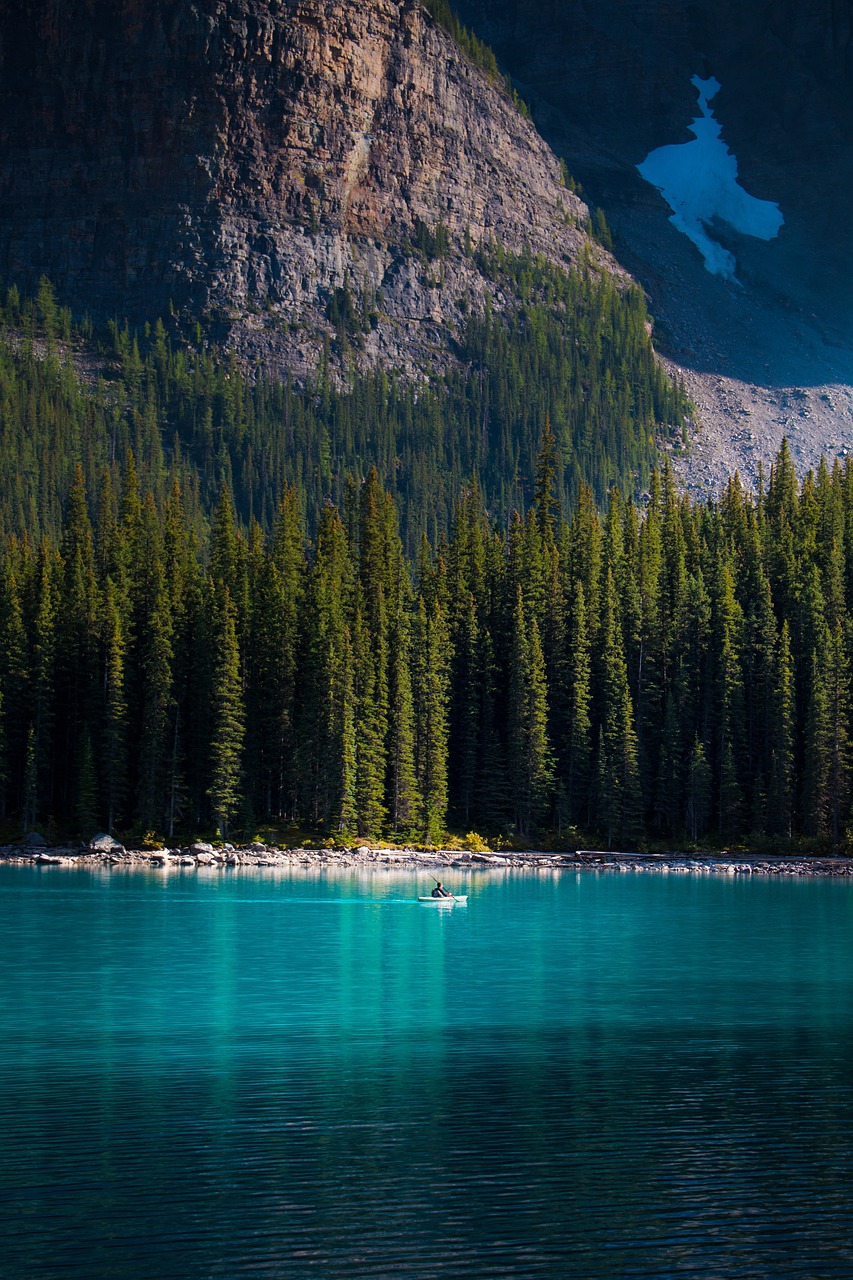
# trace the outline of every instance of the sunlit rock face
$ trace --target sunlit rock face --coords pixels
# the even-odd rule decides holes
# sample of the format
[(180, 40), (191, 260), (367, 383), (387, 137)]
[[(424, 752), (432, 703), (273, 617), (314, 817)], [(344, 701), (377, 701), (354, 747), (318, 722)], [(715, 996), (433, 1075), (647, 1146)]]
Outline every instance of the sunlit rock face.
[[(202, 321), (250, 360), (308, 376), (316, 366), (336, 290), (348, 290), (372, 316), (369, 331), (359, 335), (359, 359), (418, 372), (446, 358), (461, 314), (482, 305), (488, 285), (467, 248), (492, 238), (519, 252), (526, 245), (568, 266), (584, 248), (587, 208), (563, 186), (558, 160), (498, 84), (477, 69), (415, 0), (134, 0), (0, 0), (0, 280), (33, 288), (43, 272), (77, 309), (148, 320), (174, 308)], [(411, 251), (422, 226), (432, 235), (440, 224), (449, 246), (439, 265)]]

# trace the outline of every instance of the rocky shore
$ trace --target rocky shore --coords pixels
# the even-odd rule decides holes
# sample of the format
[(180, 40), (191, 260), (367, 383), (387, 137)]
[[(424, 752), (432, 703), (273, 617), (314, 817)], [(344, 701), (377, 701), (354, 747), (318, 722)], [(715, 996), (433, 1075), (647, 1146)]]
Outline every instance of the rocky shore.
[(853, 857), (768, 856), (733, 854), (633, 853), (587, 850), (565, 853), (502, 851), (427, 850), (362, 845), (349, 848), (280, 848), (254, 842), (246, 846), (220, 845), (198, 842), (182, 847), (154, 849), (129, 849), (105, 835), (97, 836), (87, 845), (49, 846), (43, 837), (33, 834), (18, 845), (0, 846), (0, 864), (21, 866), (118, 869), (133, 868), (193, 870), (204, 869), (231, 870), (242, 868), (292, 869), (297, 868), (331, 869), (344, 868), (419, 870), (450, 868), (469, 872), (507, 868), (730, 875), (820, 876), (853, 877)]

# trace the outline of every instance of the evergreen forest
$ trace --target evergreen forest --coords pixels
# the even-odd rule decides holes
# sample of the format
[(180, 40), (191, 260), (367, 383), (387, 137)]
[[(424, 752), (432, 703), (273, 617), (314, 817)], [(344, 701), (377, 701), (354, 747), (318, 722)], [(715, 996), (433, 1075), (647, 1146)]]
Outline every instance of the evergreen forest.
[(284, 487), (295, 486), (311, 535), (326, 501), (341, 507), (348, 476), (364, 477), (372, 466), (396, 502), (405, 549), (413, 557), (424, 534), (434, 544), (448, 532), (461, 491), (476, 479), (493, 520), (503, 523), (532, 502), (536, 455), (547, 418), (557, 438), (560, 462), (554, 492), (567, 510), (585, 482), (601, 504), (613, 483), (630, 493), (647, 485), (662, 431), (680, 441), (688, 401), (655, 362), (643, 294), (635, 287), (622, 294), (610, 278), (587, 268), (567, 273), (530, 254), (511, 255), (493, 244), (472, 252), (495, 291), (514, 301), (500, 312), (460, 315), (452, 366), (418, 384), (383, 371), (356, 372), (359, 339), (370, 315), (344, 289), (311, 386), (302, 387), (241, 367), (235, 358), (208, 346), (199, 327), (188, 335), (171, 330), (169, 317), (137, 333), (115, 320), (98, 332), (87, 319), (76, 325), (45, 279), (35, 299), (22, 301), (14, 285), (0, 309), (0, 535), (59, 536), (76, 466), (81, 465), (91, 502), (107, 470), (116, 489), (132, 452), (140, 486), (161, 508), (177, 481), (188, 518), (202, 540), (223, 483), (233, 495), (237, 520), (246, 530), (254, 519), (269, 534)]
[(653, 840), (688, 843), (807, 837), (823, 848), (844, 844), (850, 823), (851, 625), (853, 602), (853, 461), (822, 467), (799, 485), (786, 444), (755, 496), (734, 476), (720, 500), (699, 505), (678, 490), (668, 467), (653, 474), (644, 506), (612, 487), (602, 509), (585, 481), (568, 516), (558, 499), (559, 448), (546, 419), (537, 451), (530, 504), (503, 521), (493, 520), (476, 479), (458, 492), (447, 531), (405, 553), (399, 505), (374, 468), (344, 480), (340, 502), (323, 501), (309, 523), (310, 496), (293, 484), (282, 488), (270, 526), (240, 519), (232, 489), (223, 480), (209, 520), (201, 526), (197, 474), (187, 486), (176, 473), (166, 495), (141, 480), (132, 448), (119, 468), (107, 464), (92, 489), (78, 460), (58, 532), (5, 534), (0, 572), (2, 803), (9, 824), (86, 835), (99, 828), (165, 839), (215, 828), (224, 836), (292, 823), (318, 838), (441, 841), (449, 829), (524, 842), (594, 840), (619, 848)]

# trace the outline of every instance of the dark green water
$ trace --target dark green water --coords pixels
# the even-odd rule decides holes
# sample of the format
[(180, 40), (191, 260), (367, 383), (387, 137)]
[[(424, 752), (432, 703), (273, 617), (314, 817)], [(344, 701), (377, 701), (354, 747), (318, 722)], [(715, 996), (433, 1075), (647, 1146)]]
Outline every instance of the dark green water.
[(410, 901), (428, 882), (405, 876), (285, 877), (231, 873), (150, 875), (0, 869), (0, 1276), (96, 1279), (166, 1277), (596, 1277), (852, 1277), (850, 1203), (853, 1186), (853, 885), (647, 875), (482, 876), (470, 879), (468, 907), (435, 908)]

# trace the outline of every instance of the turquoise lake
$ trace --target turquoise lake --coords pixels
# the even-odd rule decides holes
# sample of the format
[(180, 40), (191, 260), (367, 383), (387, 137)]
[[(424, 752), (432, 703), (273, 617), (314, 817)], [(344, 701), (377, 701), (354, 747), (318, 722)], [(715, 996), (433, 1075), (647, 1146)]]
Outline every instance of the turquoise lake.
[(591, 1277), (809, 1277), (853, 1277), (853, 885), (839, 882), (657, 874), (487, 873), (452, 880), (469, 904), (438, 909), (412, 900), (432, 882), (407, 874), (98, 873), (1, 867), (0, 883), (0, 1276), (92, 1280), (229, 1277)]

